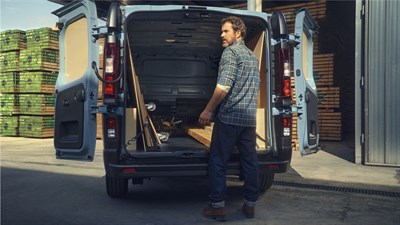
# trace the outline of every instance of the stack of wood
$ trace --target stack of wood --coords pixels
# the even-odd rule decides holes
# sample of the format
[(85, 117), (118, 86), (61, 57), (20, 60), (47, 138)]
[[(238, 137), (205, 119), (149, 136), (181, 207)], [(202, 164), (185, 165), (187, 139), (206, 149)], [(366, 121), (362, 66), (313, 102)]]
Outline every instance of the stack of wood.
[(334, 54), (320, 54), (318, 55), (314, 55), (314, 78), (316, 82), (319, 102), (318, 108), (319, 114), (320, 140), (334, 140), (341, 141), (341, 112), (339, 112), (340, 104), (340, 88), (334, 85), (333, 81), (334, 77)]
[(58, 49), (59, 43), (57, 31), (46, 27), (27, 31), (15, 30), (4, 31), (0, 33), (0, 77), (2, 85), (0, 92), (0, 100), (1, 104), (0, 115), (0, 135), (13, 136), (34, 137), (41, 138), (54, 136), (54, 106), (55, 98), (54, 93), (56, 80), (58, 75), (59, 63), (59, 54)]
[[(99, 74), (102, 78), (103, 76), (103, 72), (104, 64), (103, 60), (104, 52), (104, 38), (100, 38), (98, 41), (99, 43), (99, 63), (98, 68)], [(96, 120), (97, 124), (97, 128), (96, 137), (98, 139), (102, 139), (103, 135), (103, 131), (102, 118), (101, 114), (97, 114)], [(103, 87), (104, 83), (103, 83), (100, 81), (99, 80), (98, 87), (98, 106), (102, 105), (102, 95)]]

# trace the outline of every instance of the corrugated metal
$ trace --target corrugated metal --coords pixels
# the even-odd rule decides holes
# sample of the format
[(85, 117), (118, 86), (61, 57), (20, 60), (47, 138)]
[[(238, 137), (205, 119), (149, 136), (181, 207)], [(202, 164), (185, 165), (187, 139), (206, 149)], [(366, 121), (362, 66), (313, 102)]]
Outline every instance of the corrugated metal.
[(400, 1), (392, 0), (376, 1), (378, 0), (368, 0), (366, 7), (366, 23), (367, 28), (366, 41), (366, 109), (366, 164), (379, 164), (400, 165), (400, 49), (400, 19), (399, 15), (400, 11)]

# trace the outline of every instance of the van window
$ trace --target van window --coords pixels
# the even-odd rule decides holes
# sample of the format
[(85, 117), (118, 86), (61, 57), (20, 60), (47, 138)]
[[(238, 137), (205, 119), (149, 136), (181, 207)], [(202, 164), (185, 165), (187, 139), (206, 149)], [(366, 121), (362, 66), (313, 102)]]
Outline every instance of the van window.
[[(65, 34), (64, 45), (65, 49), (64, 50), (65, 76), (67, 82), (71, 82), (80, 78), (85, 74), (85, 71), (88, 64), (88, 39), (87, 18), (83, 17), (70, 24), (66, 29)], [(79, 49), (79, 51), (76, 50)]]

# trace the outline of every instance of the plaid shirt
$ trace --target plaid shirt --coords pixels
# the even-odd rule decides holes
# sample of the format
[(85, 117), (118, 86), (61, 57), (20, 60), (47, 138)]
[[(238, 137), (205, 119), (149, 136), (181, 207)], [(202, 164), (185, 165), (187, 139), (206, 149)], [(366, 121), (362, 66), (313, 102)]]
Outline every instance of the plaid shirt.
[(222, 122), (233, 125), (249, 127), (256, 127), (256, 114), (258, 99), (258, 93), (260, 80), (259, 76), (258, 61), (253, 52), (246, 47), (243, 40), (238, 40), (231, 45), (225, 48), (221, 57), (217, 81), (218, 84), (231, 87), (225, 98), (220, 105), (217, 117)]

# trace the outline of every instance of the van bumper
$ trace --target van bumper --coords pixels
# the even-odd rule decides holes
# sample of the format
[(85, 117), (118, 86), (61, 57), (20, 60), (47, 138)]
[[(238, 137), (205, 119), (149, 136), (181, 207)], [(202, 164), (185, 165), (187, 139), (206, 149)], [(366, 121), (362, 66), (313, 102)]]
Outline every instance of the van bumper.
[[(127, 165), (107, 164), (106, 167), (106, 172), (108, 176), (116, 177), (135, 178), (160, 177), (183, 176), (207, 176), (207, 172), (208, 164), (171, 164), (165, 165), (161, 164), (153, 165)], [(281, 173), (286, 172), (289, 166), (289, 161), (273, 162), (269, 162), (261, 161), (259, 163), (260, 173)], [(239, 163), (229, 163), (227, 166), (226, 175), (240, 175), (241, 172)]]

